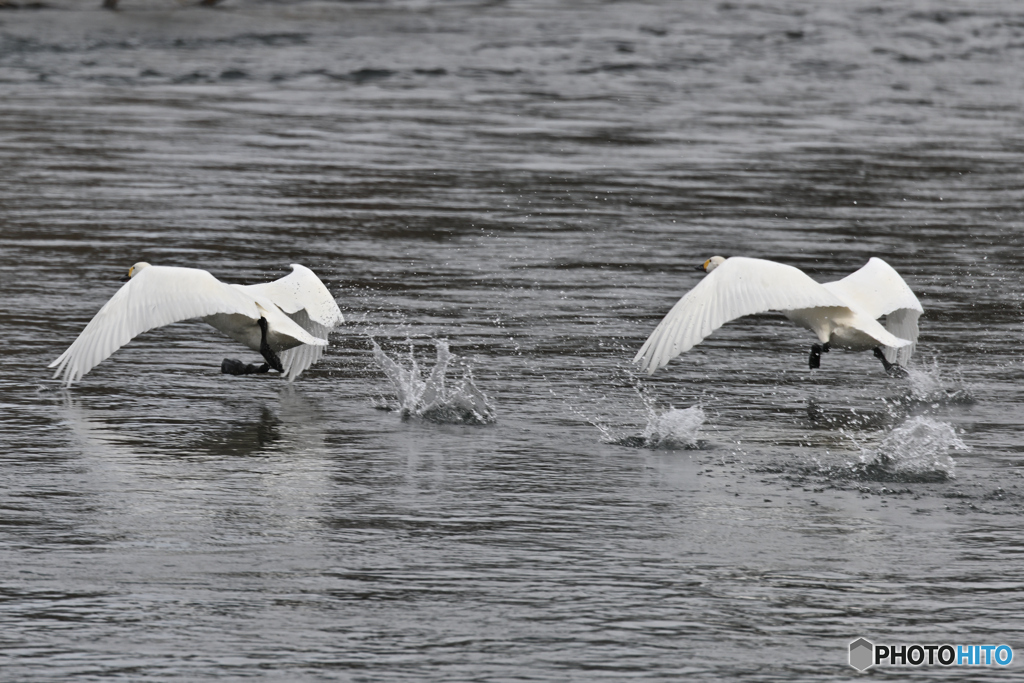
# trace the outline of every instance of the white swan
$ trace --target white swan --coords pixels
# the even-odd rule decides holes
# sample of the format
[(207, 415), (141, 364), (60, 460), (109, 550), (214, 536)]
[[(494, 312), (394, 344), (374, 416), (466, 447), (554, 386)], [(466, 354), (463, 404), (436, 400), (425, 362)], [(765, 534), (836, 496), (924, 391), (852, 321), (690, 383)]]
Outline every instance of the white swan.
[[(835, 347), (859, 351), (873, 349), (889, 374), (906, 374), (900, 366), (909, 362), (918, 338), (918, 319), (923, 310), (916, 296), (895, 270), (881, 259), (872, 257), (861, 269), (839, 281), (819, 284), (797, 268), (763, 259), (713, 256), (699, 267), (709, 274), (677, 302), (649, 337), (632, 361), (649, 374), (664, 366), (674, 357), (690, 349), (727, 322), (743, 316), (773, 310), (780, 311), (793, 322), (814, 332), (821, 343), (812, 345), (809, 366), (819, 367), (821, 353)], [(886, 328), (876, 320), (884, 314), (886, 318)]]
[(136, 336), (150, 329), (193, 318), (199, 318), (239, 342), (261, 353), (267, 362), (260, 367), (225, 358), (221, 371), (228, 374), (248, 374), (276, 369), (290, 381), (322, 357), (329, 331), (344, 319), (332, 295), (311, 270), (295, 263), (289, 275), (269, 283), (253, 285), (229, 285), (218, 280), (207, 271), (193, 268), (156, 266), (141, 261), (130, 268), (124, 284), (98, 312), (68, 349), (48, 367), (57, 367), (54, 378), (62, 377), (68, 387)]

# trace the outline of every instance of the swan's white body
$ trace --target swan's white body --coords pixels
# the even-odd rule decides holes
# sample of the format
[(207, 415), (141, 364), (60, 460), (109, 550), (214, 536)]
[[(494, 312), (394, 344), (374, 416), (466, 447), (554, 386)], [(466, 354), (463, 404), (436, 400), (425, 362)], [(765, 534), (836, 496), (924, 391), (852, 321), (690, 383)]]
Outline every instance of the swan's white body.
[(221, 282), (205, 270), (180, 267), (154, 266), (141, 262), (129, 269), (129, 279), (99, 311), (69, 348), (48, 367), (57, 367), (55, 378), (61, 377), (68, 387), (136, 336), (151, 329), (187, 319), (200, 318), (230, 337), (256, 351), (261, 349), (261, 330), (257, 322), (261, 317), (267, 320), (267, 343), (279, 356), (289, 382), (322, 357), (329, 331), (344, 319), (333, 297), (313, 272), (302, 265), (292, 264), (292, 273), (273, 282), (255, 285), (231, 285)]
[[(910, 360), (918, 337), (918, 319), (923, 310), (916, 296), (895, 270), (880, 258), (873, 258), (861, 269), (839, 281), (820, 284), (795, 267), (760, 259), (737, 257), (714, 257), (703, 264), (708, 276), (677, 302), (649, 337), (634, 359), (649, 375), (664, 366), (674, 357), (690, 349), (727, 322), (743, 316), (773, 310), (780, 311), (795, 323), (814, 332), (822, 343), (851, 350), (865, 350), (881, 347), (887, 361), (903, 365)], [(886, 328), (876, 320), (885, 315)]]

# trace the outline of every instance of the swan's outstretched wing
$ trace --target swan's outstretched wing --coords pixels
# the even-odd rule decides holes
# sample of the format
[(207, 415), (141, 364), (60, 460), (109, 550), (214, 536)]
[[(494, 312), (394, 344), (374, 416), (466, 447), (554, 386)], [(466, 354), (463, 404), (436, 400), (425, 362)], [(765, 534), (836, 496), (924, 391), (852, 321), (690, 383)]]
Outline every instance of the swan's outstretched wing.
[[(308, 268), (299, 264), (291, 264), (292, 273), (273, 282), (242, 287), (266, 297), (286, 313), (305, 330), (315, 337), (326, 340), (330, 330), (345, 320), (334, 298), (315, 274)], [(291, 381), (321, 358), (325, 347), (305, 344), (279, 353), (287, 381)]]
[(884, 352), (888, 361), (904, 365), (909, 362), (915, 348), (919, 333), (918, 320), (923, 311), (921, 304), (911, 289), (897, 272), (880, 258), (872, 257), (864, 267), (839, 281), (824, 284), (824, 286), (854, 307), (875, 319), (886, 316), (886, 329), (897, 338), (908, 340), (911, 344), (898, 348), (885, 346)]
[(256, 321), (260, 316), (257, 305), (250, 296), (218, 280), (207, 271), (183, 267), (149, 266), (140, 271), (121, 287), (93, 318), (69, 348), (48, 367), (57, 367), (54, 378), (62, 376), (68, 387), (136, 336), (151, 329), (180, 321), (223, 313), (244, 315)]
[(677, 302), (653, 332), (633, 360), (650, 374), (664, 366), (674, 357), (690, 349), (724, 324), (742, 316), (774, 310), (780, 311), (819, 307), (847, 307), (838, 297), (795, 267), (760, 259), (733, 257), (727, 259)]
[(291, 264), (293, 271), (288, 275), (275, 281), (263, 284), (240, 286), (240, 288), (254, 291), (268, 298), (276, 305), (291, 316), (304, 309), (311, 321), (324, 326), (329, 330), (343, 322), (343, 316), (334, 298), (315, 274), (308, 268), (299, 264)]

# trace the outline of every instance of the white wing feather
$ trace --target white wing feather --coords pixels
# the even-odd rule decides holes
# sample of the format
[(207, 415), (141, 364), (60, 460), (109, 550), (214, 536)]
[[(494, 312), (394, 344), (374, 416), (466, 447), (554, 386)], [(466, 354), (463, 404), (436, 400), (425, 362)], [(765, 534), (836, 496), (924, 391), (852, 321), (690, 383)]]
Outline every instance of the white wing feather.
[(343, 322), (343, 316), (334, 298), (315, 274), (308, 268), (299, 264), (291, 264), (293, 271), (289, 275), (269, 283), (240, 286), (242, 289), (251, 290), (269, 299), (277, 306), (290, 315), (305, 309), (310, 320), (330, 329)]
[[(293, 381), (296, 377), (322, 358), (326, 345), (326, 341), (321, 345), (315, 345), (305, 344), (280, 352), (279, 357), (281, 361), (285, 376), (288, 381)], [(314, 337), (326, 340), (329, 332), (330, 328), (310, 320), (304, 310), (290, 316), (292, 320)]]
[(873, 256), (864, 267), (839, 281), (827, 283), (823, 286), (858, 307), (865, 313), (876, 319), (886, 315), (886, 329), (894, 336), (912, 343), (901, 347), (885, 346), (884, 353), (888, 361), (904, 365), (908, 363), (914, 351), (919, 334), (918, 321), (923, 309), (917, 297), (898, 273), (882, 259)]
[(650, 374), (664, 366), (673, 358), (691, 348), (727, 322), (743, 316), (774, 310), (790, 310), (825, 306), (847, 308), (841, 299), (795, 267), (760, 259), (733, 257), (727, 259), (710, 273), (695, 287), (678, 301), (652, 333), (633, 360)]
[(257, 306), (252, 297), (218, 280), (207, 271), (190, 268), (159, 266), (147, 266), (126, 282), (98, 312), (68, 349), (48, 367), (57, 367), (54, 378), (62, 376), (68, 387), (136, 336), (149, 330), (176, 322), (222, 313), (240, 314), (255, 319), (260, 317)]
[(907, 308), (902, 308), (887, 314), (886, 319), (886, 329), (896, 337), (910, 341), (910, 344), (899, 348), (887, 346), (883, 348), (883, 352), (889, 362), (896, 363), (904, 366), (908, 364), (915, 350), (919, 334), (918, 322), (921, 312)]
[(840, 295), (843, 299), (853, 303), (863, 312), (875, 319), (900, 309), (907, 309), (922, 313), (923, 308), (911, 289), (896, 271), (880, 258), (872, 257), (865, 266), (848, 276), (836, 282), (824, 283), (824, 287)]
[[(291, 264), (292, 273), (273, 282), (241, 287), (266, 297), (285, 312), (301, 327), (315, 337), (326, 340), (330, 331), (345, 320), (334, 298), (315, 274), (308, 268), (299, 264)], [(287, 381), (291, 381), (321, 358), (324, 352), (324, 346), (305, 344), (279, 353)]]

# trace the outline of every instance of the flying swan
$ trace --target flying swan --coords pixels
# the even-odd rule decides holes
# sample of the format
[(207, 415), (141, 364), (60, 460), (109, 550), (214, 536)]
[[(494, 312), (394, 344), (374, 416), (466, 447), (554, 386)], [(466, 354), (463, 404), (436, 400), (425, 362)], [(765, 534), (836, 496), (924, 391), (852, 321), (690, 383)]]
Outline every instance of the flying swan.
[[(872, 349), (890, 375), (902, 376), (918, 339), (918, 319), (923, 310), (916, 296), (895, 270), (880, 258), (873, 257), (859, 270), (839, 281), (820, 284), (795, 267), (756, 258), (714, 256), (697, 267), (708, 274), (700, 283), (680, 299), (651, 334), (633, 360), (649, 374), (664, 366), (674, 357), (689, 350), (725, 323), (740, 317), (772, 310), (779, 311), (798, 325), (812, 331), (821, 343), (811, 345), (809, 368), (819, 368), (821, 354), (833, 347), (859, 351)], [(885, 328), (877, 321), (883, 314), (886, 318)]]
[(266, 362), (259, 367), (224, 358), (222, 373), (238, 375), (268, 372), (273, 367), (290, 381), (321, 358), (329, 332), (344, 319), (332, 295), (311, 270), (299, 264), (291, 264), (291, 274), (272, 282), (253, 285), (229, 285), (218, 280), (207, 271), (193, 268), (151, 265), (140, 261), (130, 268), (124, 284), (98, 312), (68, 349), (48, 366), (57, 368), (54, 378), (61, 377), (68, 387), (138, 335), (154, 328), (189, 319), (199, 318), (233, 339), (260, 353)]

